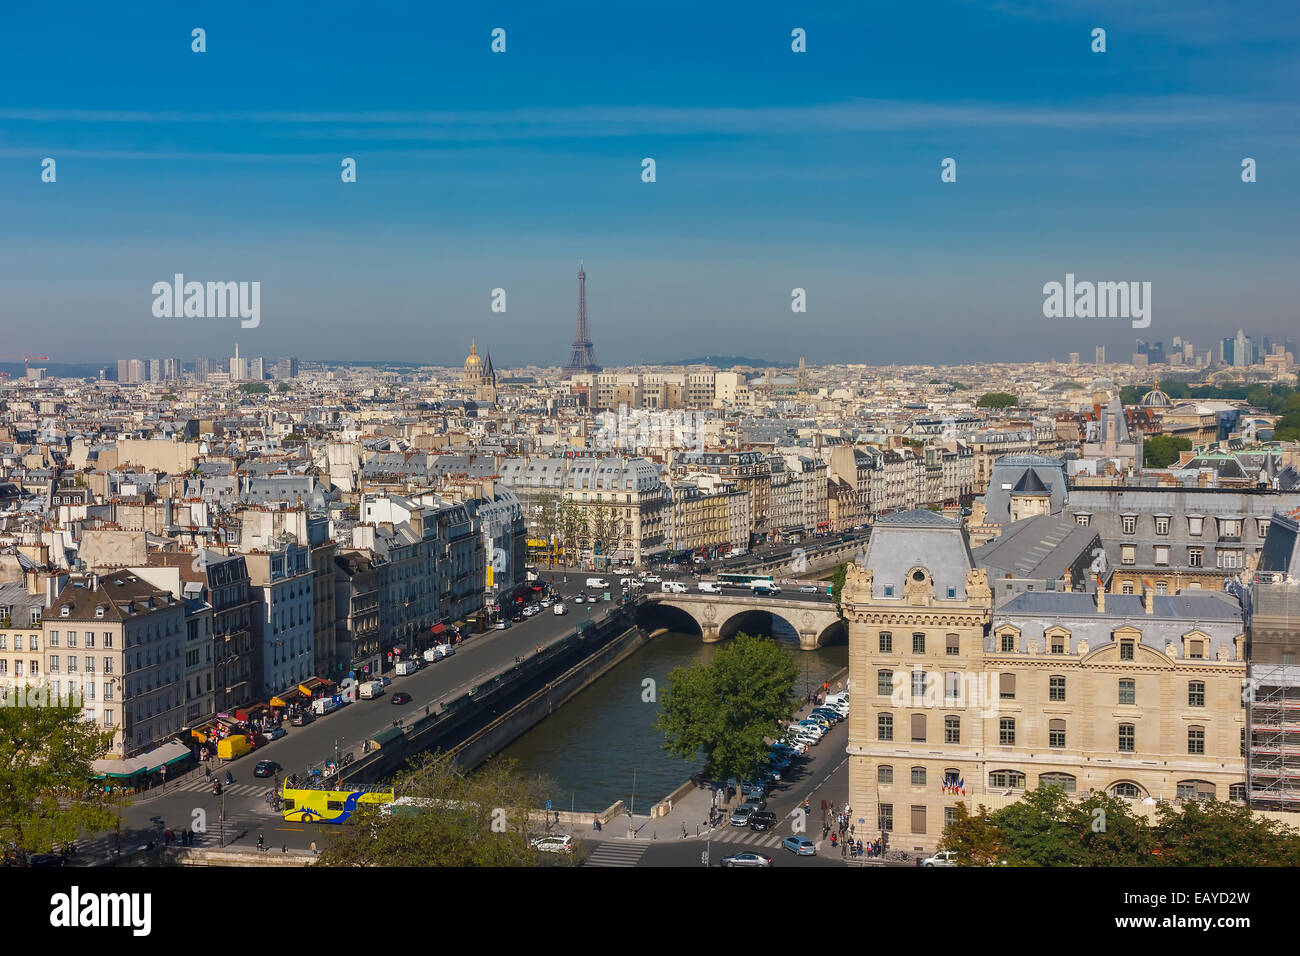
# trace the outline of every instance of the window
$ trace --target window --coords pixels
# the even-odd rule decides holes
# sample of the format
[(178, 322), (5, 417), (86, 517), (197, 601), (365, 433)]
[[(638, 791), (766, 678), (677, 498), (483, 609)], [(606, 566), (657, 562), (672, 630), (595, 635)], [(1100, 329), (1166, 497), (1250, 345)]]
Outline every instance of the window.
[(1077, 525), (1085, 527), (1090, 525), (1091, 514), (1080, 513), (1075, 515), (1075, 518)]
[(944, 717), (944, 722), (945, 744), (960, 744), (960, 717), (950, 715)]
[(1262, 539), (1266, 537), (1270, 522), (1270, 519), (1266, 518), (1257, 518), (1257, 528), (1258, 536)]
[(1066, 721), (1063, 719), (1053, 719), (1049, 721), (1049, 747), (1054, 748), (1063, 749), (1066, 745)]
[(1156, 583), (1155, 590), (1157, 595), (1166, 595), (1168, 590), (1166, 582), (1161, 581)]
[(1238, 569), (1243, 567), (1243, 552), (1238, 549), (1217, 549), (1216, 553), (1217, 567), (1225, 569)]
[(1135, 681), (1131, 679), (1120, 679), (1119, 684), (1118, 703), (1121, 705), (1135, 705)]
[(1063, 702), (1066, 698), (1066, 678), (1063, 676), (1051, 676), (1049, 679), (1049, 700)]
[(1136, 530), (1136, 515), (1124, 515), (1122, 518), (1122, 525), (1123, 533), (1130, 535), (1134, 534)]
[(1245, 802), (1246, 798), (1246, 785), (1243, 783), (1229, 785), (1229, 801)]
[(911, 832), (914, 834), (926, 834), (926, 807), (923, 805), (913, 805), (911, 808)]
[(1119, 798), (1135, 799), (1141, 796), (1141, 790), (1134, 784), (1126, 782), (1122, 782), (1114, 785), (1111, 789), (1112, 795)]
[(1015, 699), (1016, 694), (1015, 679), (1015, 675), (1011, 673), (1001, 673), (999, 676), (999, 695), (1000, 699)]
[(892, 634), (889, 632), (880, 632), (879, 637), (879, 649), (880, 653), (892, 653)]
[(878, 685), (877, 694), (880, 696), (891, 696), (893, 689), (893, 674), (892, 670), (880, 670), (878, 673)]
[(926, 674), (923, 670), (915, 669), (911, 675), (911, 687), (913, 697), (924, 697), (926, 686)]
[(958, 656), (960, 653), (960, 647), (959, 636), (955, 634), (950, 634), (946, 636), (946, 654), (949, 656)]
[(889, 714), (880, 714), (878, 717), (878, 739), (882, 741), (893, 741), (893, 717)]
[(1158, 535), (1167, 535), (1169, 532), (1170, 520), (1168, 516), (1156, 516), (1154, 520), (1155, 526), (1155, 533)]
[(78, 646), (77, 641), (77, 632), (73, 631), (69, 631), (67, 635), (67, 647), (74, 647)]
[(956, 818), (955, 807), (946, 806), (944, 808), (944, 826), (946, 829), (954, 824)]
[(1203, 548), (1197, 547), (1189, 547), (1188, 552), (1188, 562), (1190, 567), (1203, 567)]
[(1198, 681), (1189, 682), (1188, 689), (1188, 706), (1193, 707), (1205, 707), (1205, 683)]
[(893, 781), (893, 773), (892, 766), (886, 765), (880, 765), (877, 774), (878, 780), (878, 784), (887, 785), (892, 785)]
[(878, 805), (878, 829), (885, 832), (893, 832), (893, 809), (892, 804), (882, 803)]
[(1136, 562), (1136, 545), (1132, 544), (1123, 544), (1121, 547), (1121, 563), (1124, 565), (1134, 565)]
[(1118, 743), (1117, 748), (1119, 752), (1130, 753), (1135, 752), (1135, 726), (1132, 724), (1120, 724), (1118, 730)]
[(1188, 649), (1188, 659), (1204, 659), (1204, 642), (1201, 640), (1189, 640), (1187, 645)]
[(1157, 545), (1154, 550), (1154, 563), (1158, 566), (1167, 566), (1169, 563), (1169, 547), (1165, 545)]
[(1204, 518), (1200, 516), (1188, 516), (1188, 533), (1192, 536), (1201, 536), (1203, 533), (1203, 526)]
[(1124, 581), (1121, 588), (1121, 593), (1125, 595), (1132, 595), (1134, 592), (1134, 586), (1132, 581)]
[(1066, 654), (1066, 641), (1064, 637), (1059, 635), (1053, 635), (1051, 638), (1051, 654)]
[(1128, 661), (1134, 660), (1134, 640), (1124, 640), (1120, 642), (1120, 659)]
[(1039, 775), (1039, 787), (1056, 787), (1068, 794), (1076, 792), (1076, 779), (1073, 775), (1062, 773), (1048, 773)]
[(989, 786), (990, 790), (1023, 789), (1025, 785), (1025, 775), (1019, 771), (1009, 770), (998, 770), (989, 773)]
[(945, 698), (949, 700), (960, 700), (962, 696), (961, 691), (961, 676), (960, 672), (945, 672)]
[(1016, 635), (1011, 632), (1000, 634), (1001, 650), (1002, 653), (1014, 653), (1016, 649)]
[(1015, 722), (1014, 718), (1001, 718), (999, 722), (999, 743), (1003, 746), (1015, 746)]
[(925, 634), (920, 632), (912, 634), (912, 652), (915, 654), (925, 654)]
[(914, 742), (926, 742), (926, 719), (924, 714), (913, 714), (910, 719), (911, 739)]
[(1220, 538), (1239, 538), (1241, 534), (1241, 521), (1237, 519), (1221, 519), (1218, 520), (1218, 533)]
[(1205, 731), (1203, 726), (1192, 725), (1188, 729), (1188, 754), (1195, 755), (1203, 755), (1205, 752)]
[(911, 784), (914, 786), (925, 786), (927, 777), (926, 768), (921, 766), (911, 768)]

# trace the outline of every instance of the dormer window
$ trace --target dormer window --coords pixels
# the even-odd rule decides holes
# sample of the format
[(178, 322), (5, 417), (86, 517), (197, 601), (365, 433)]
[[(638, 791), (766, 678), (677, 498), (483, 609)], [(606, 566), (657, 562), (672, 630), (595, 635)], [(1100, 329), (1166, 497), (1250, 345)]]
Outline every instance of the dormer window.
[(60, 609), (60, 616), (65, 618), (70, 615), (70, 606), (65, 604)]
[(104, 618), (105, 608), (102, 606), (97, 606), (95, 610), (95, 616), (98, 618)]

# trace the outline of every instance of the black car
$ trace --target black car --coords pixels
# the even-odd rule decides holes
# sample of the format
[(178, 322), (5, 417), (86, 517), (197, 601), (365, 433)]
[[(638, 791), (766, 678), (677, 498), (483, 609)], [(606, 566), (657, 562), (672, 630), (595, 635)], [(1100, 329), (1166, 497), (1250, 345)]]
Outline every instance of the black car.
[(773, 828), (777, 825), (777, 816), (774, 812), (766, 810), (760, 810), (751, 814), (749, 822), (749, 828), (757, 832), (767, 831)]
[(391, 695), (391, 704), (406, 704), (411, 702), (412, 698), (410, 694), (405, 692), (396, 692)]
[(60, 854), (49, 853), (45, 854), (37, 854), (30, 857), (28, 861), (28, 866), (33, 867), (62, 867), (66, 865), (66, 858)]
[(257, 763), (254, 768), (253, 773), (254, 777), (265, 778), (272, 777), (279, 773), (282, 768), (277, 762), (269, 760), (262, 760)]

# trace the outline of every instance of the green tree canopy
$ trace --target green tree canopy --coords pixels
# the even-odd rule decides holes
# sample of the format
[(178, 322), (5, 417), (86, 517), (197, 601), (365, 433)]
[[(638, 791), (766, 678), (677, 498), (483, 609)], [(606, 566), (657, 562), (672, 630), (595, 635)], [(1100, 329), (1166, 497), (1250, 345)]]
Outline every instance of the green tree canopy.
[(1027, 792), (1021, 800), (993, 812), (981, 805), (973, 816), (963, 803), (956, 806), (953, 820), (945, 829), (939, 847), (955, 851), (959, 865), (1070, 866), (1295, 866), (1300, 860), (1300, 831), (1255, 815), (1247, 807), (1210, 800), (1160, 804), (1154, 822), (1137, 815), (1126, 801), (1104, 794), (1094, 794), (1083, 800), (1074, 800), (1056, 787), (1047, 787)]
[[(75, 840), (82, 829), (93, 832), (114, 828), (117, 817), (102, 787), (92, 782), (92, 763), (109, 751), (115, 734), (81, 718), (81, 707), (73, 705), (60, 706), (45, 685), (23, 694), (22, 705), (14, 706), (12, 698), (0, 707), (0, 843), (13, 843), (29, 853), (49, 852), (56, 845)], [(15, 695), (27, 689), (15, 688)]]
[(664, 749), (691, 762), (704, 753), (706, 774), (717, 778), (752, 776), (768, 752), (767, 738), (774, 736), (795, 705), (794, 685), (799, 671), (792, 652), (772, 639), (739, 633), (708, 663), (698, 663), (689, 668), (678, 667), (671, 672), (656, 726), (665, 736)]
[(247, 394), (266, 394), (270, 392), (270, 386), (263, 383), (243, 383), (238, 386), (238, 391)]
[(1010, 393), (1002, 392), (990, 392), (980, 396), (976, 403), (976, 408), (1006, 408), (1018, 405), (1018, 400), (1016, 396)]
[(541, 808), (545, 807), (547, 783), (518, 772), (515, 762), (495, 756), (472, 774), (458, 771), (447, 754), (425, 754), (395, 780), (395, 790), (401, 796), (437, 802), (428, 806), (403, 807), (388, 815), (376, 809), (356, 814), (328, 832), (317, 865), (329, 866), (490, 867), (535, 866), (542, 862), (563, 863), (569, 860), (559, 855), (540, 853), (530, 848), (530, 837), (544, 832)]
[(1165, 468), (1178, 460), (1180, 451), (1192, 450), (1192, 442), (1187, 438), (1162, 434), (1146, 437), (1143, 443), (1143, 463), (1146, 468)]

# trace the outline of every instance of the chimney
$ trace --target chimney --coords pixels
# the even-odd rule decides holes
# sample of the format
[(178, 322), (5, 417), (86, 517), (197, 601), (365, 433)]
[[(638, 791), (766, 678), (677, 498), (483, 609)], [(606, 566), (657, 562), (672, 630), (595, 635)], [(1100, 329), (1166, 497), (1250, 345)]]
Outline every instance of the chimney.
[(1064, 580), (1064, 591), (1068, 593), (1072, 593), (1072, 576), (1067, 575)]
[(1105, 583), (1098, 577), (1097, 582), (1098, 585), (1096, 595), (1096, 608), (1099, 613), (1104, 613), (1106, 609), (1105, 598), (1106, 596)]
[(99, 580), (97, 572), (92, 572), (90, 576), (90, 589), (92, 592), (99, 589)]
[(1147, 615), (1154, 615), (1154, 601), (1155, 591), (1153, 586), (1148, 582), (1143, 581), (1143, 587), (1144, 609)]

